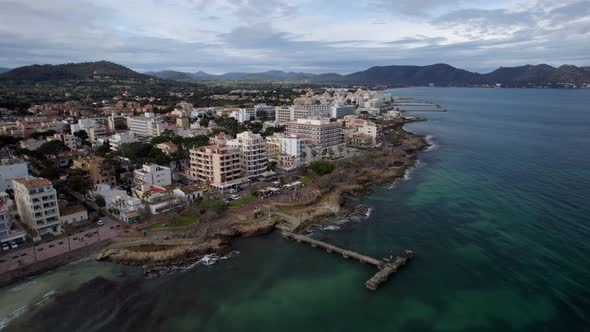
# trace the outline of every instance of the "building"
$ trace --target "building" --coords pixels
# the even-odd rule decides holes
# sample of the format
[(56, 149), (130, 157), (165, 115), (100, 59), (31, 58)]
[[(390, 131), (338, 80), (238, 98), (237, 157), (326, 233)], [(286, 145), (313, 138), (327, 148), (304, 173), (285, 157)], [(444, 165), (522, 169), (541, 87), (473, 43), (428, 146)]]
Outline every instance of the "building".
[(177, 197), (183, 200), (188, 201), (190, 202), (203, 197), (203, 190), (201, 187), (197, 186), (182, 186), (184, 187), (177, 188), (173, 190), (173, 194)]
[(176, 144), (169, 142), (162, 142), (164, 143), (157, 144), (156, 147), (162, 151), (165, 154), (169, 156), (177, 152), (178, 148)]
[(63, 225), (79, 224), (88, 221), (88, 210), (81, 205), (74, 205), (72, 206), (63, 206), (59, 208), (60, 214), (60, 220)]
[(326, 119), (299, 119), (295, 122), (288, 122), (286, 125), (285, 136), (294, 136), (302, 139), (307, 143), (320, 145), (325, 148), (335, 146), (343, 143), (342, 125), (340, 123), (332, 122)]
[(239, 123), (242, 123), (256, 119), (256, 113), (257, 109), (255, 108), (240, 108), (240, 109), (233, 111), (230, 113), (230, 117), (232, 117), (236, 119)]
[(154, 113), (146, 112), (144, 116), (132, 117), (127, 117), (127, 125), (130, 131), (136, 135), (140, 137), (149, 137), (158, 136), (159, 128), (164, 125), (164, 120), (155, 117)]
[(108, 184), (98, 184), (93, 192), (94, 196), (102, 196), (106, 202), (104, 207), (118, 215), (121, 221), (128, 224), (133, 224), (138, 222), (140, 218), (140, 212), (144, 207), (143, 202), (138, 198), (127, 195), (126, 191), (118, 189), (112, 189)]
[(77, 144), (77, 139), (74, 135), (64, 134), (55, 134), (51, 137), (47, 137), (47, 141), (58, 140), (62, 142), (65, 146), (72, 150), (73, 150), (77, 149), (78, 145)]
[(267, 158), (270, 159), (274, 160), (278, 160), (278, 156), (282, 153), (282, 150), (284, 135), (283, 133), (273, 133), (273, 135), (266, 137), (266, 144)]
[(213, 145), (190, 150), (190, 177), (194, 180), (210, 185), (219, 189), (229, 188), (243, 183), (243, 175), (240, 149), (236, 147)]
[(89, 138), (89, 141), (93, 143), (94, 144), (101, 139), (103, 139), (107, 137), (108, 136), (108, 132), (106, 127), (101, 125), (97, 125), (97, 126), (89, 128), (86, 130)]
[(182, 128), (185, 129), (190, 128), (190, 118), (186, 117), (178, 117), (176, 120), (176, 124), (178, 128)]
[(247, 132), (238, 133), (236, 139), (226, 142), (230, 146), (234, 146), (239, 148), (241, 152), (241, 160), (242, 168), (246, 177), (254, 177), (266, 171), (267, 167), (266, 142), (264, 138), (259, 134), (254, 134), (250, 131), (245, 131)]
[(330, 113), (330, 117), (336, 119), (340, 119), (346, 116), (356, 114), (356, 106), (352, 105), (335, 105), (331, 107)]
[(18, 159), (3, 159), (0, 163), (0, 192), (5, 192), (10, 189), (12, 189), (12, 180), (14, 179), (28, 176), (28, 167), (27, 163), (22, 160)]
[(118, 114), (112, 113), (108, 118), (108, 126), (111, 132), (114, 132), (119, 130), (123, 130), (127, 129), (127, 121), (126, 117), (122, 114)]
[(84, 157), (74, 160), (72, 168), (84, 172), (88, 175), (90, 181), (93, 186), (99, 184), (108, 184), (115, 187), (116, 183), (115, 169), (111, 161), (103, 157), (97, 156), (93, 157)]
[(381, 130), (379, 126), (373, 122), (363, 119), (359, 119), (354, 116), (347, 116), (343, 119), (337, 121), (344, 126), (343, 130), (346, 144), (350, 146), (359, 147), (371, 147), (380, 143), (380, 136)]
[(26, 239), (26, 233), (22, 230), (17, 229), (13, 229), (14, 221), (14, 206), (7, 193), (0, 192), (0, 245), (5, 243), (24, 242)]
[(115, 134), (111, 136), (110, 136), (109, 140), (110, 148), (113, 151), (118, 151), (121, 147), (123, 144), (127, 144), (137, 142), (140, 140), (133, 133), (129, 132), (124, 132), (122, 133)]
[(161, 187), (171, 185), (172, 181), (171, 174), (171, 169), (167, 167), (161, 166), (154, 164), (146, 164), (140, 169), (134, 170), (134, 182), (139, 185), (145, 184), (153, 186), (159, 186)]
[(56, 191), (49, 180), (43, 178), (27, 177), (13, 179), (13, 187), (18, 213), (22, 222), (34, 231), (35, 235), (40, 236), (48, 234), (58, 234), (62, 233), (62, 224), (61, 224)]

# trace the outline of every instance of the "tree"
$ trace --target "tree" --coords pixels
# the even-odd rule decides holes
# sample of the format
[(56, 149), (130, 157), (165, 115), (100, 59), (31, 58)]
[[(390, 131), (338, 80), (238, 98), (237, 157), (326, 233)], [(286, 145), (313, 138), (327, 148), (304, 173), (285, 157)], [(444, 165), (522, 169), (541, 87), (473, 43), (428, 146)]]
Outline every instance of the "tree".
[(41, 170), (39, 175), (44, 178), (46, 178), (52, 180), (59, 178), (60, 173), (60, 169), (57, 167), (46, 167)]
[(110, 146), (110, 142), (107, 140), (96, 150), (96, 154), (100, 156), (105, 156), (109, 153), (111, 152)]
[(31, 138), (36, 139), (44, 139), (47, 137), (52, 136), (56, 133), (55, 130), (46, 130), (48, 131), (39, 132), (35, 132), (30, 135)]
[(67, 148), (61, 141), (57, 140), (54, 140), (47, 142), (40, 146), (38, 150), (43, 154), (49, 154), (54, 156), (56, 161), (56, 166), (60, 168), (60, 165), (59, 154), (64, 152)]
[(95, 201), (96, 205), (100, 207), (104, 207), (106, 206), (106, 202), (104, 197), (102, 195), (98, 194), (95, 197)]
[(208, 127), (209, 125), (209, 120), (207, 118), (203, 118), (199, 121), (199, 125), (202, 127)]
[(87, 180), (84, 176), (78, 175), (70, 175), (67, 181), (68, 187), (72, 190), (79, 193), (83, 194), (88, 190), (89, 184)]
[(324, 176), (324, 175), (332, 173), (334, 169), (334, 165), (331, 163), (327, 161), (315, 161), (310, 164), (310, 167), (312, 171), (313, 171), (320, 176)]

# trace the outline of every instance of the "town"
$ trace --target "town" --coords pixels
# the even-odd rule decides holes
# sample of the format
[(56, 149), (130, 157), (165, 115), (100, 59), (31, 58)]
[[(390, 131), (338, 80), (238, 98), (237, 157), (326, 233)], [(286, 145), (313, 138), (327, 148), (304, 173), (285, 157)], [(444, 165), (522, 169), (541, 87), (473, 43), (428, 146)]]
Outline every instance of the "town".
[[(360, 88), (293, 88), (294, 99), (276, 106), (259, 103), (244, 107), (227, 106), (197, 107), (185, 100), (168, 107), (151, 104), (156, 98), (118, 96), (108, 100), (80, 102), (48, 103), (29, 107), (26, 114), (7, 109), (0, 110), (0, 159), (0, 245), (2, 250), (0, 272), (8, 272), (112, 238), (137, 235), (158, 237), (161, 231), (220, 219), (228, 208), (243, 221), (271, 215), (263, 210), (272, 202), (304, 203), (319, 196), (307, 179), (299, 175), (301, 170), (310, 170), (321, 176), (333, 172), (333, 162), (357, 156), (382, 145), (384, 123), (393, 119), (403, 119), (400, 110), (404, 102), (384, 93)], [(233, 104), (236, 95), (258, 93), (248, 89), (214, 97)]]

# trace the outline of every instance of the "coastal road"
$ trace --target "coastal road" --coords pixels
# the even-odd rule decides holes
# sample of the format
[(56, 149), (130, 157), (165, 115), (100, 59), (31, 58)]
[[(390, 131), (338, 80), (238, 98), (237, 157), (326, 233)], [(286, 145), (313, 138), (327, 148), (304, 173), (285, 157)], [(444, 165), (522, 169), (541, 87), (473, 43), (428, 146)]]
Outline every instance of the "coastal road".
[(19, 250), (9, 251), (0, 256), (0, 273), (11, 271), (23, 266), (64, 254), (100, 241), (116, 237), (124, 232), (121, 226), (108, 217), (103, 217), (104, 225), (100, 226), (49, 242), (40, 244), (33, 247)]

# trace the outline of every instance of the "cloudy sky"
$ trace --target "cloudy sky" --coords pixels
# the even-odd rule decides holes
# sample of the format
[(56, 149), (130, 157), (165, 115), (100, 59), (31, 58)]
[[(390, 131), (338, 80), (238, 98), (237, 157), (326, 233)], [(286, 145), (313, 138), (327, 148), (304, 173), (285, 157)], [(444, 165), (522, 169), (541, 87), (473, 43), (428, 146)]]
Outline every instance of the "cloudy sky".
[(500, 66), (547, 63), (553, 65), (569, 64), (590, 66), (590, 0), (470, 0), (147, 0), (0, 0), (0, 67), (12, 68), (23, 65), (107, 60), (119, 63), (140, 71), (167, 69), (216, 73), (235, 71), (249, 72), (271, 70), (349, 73), (376, 65), (403, 64), (423, 65), (442, 62), (458, 67), (485, 73)]

